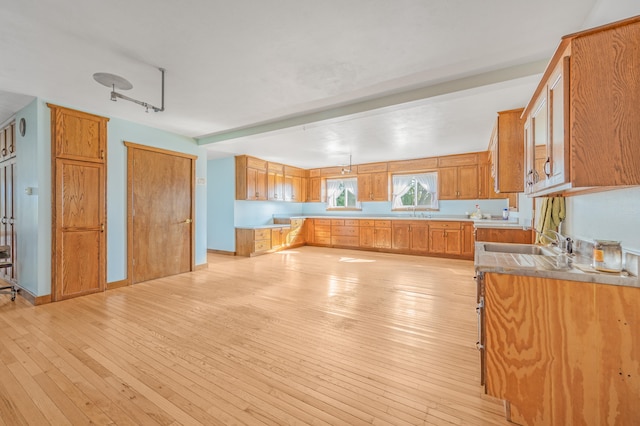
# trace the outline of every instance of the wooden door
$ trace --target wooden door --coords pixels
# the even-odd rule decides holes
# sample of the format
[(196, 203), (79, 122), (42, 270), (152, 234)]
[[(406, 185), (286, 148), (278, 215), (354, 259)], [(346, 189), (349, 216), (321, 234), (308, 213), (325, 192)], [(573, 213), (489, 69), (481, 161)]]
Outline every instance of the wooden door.
[(473, 258), (474, 254), (474, 242), (475, 244), (474, 236), (474, 227), (473, 223), (462, 223), (462, 248), (461, 255), (467, 258)]
[(321, 177), (314, 177), (309, 179), (309, 185), (308, 202), (321, 202)]
[(278, 249), (282, 246), (284, 241), (283, 236), (283, 232), (282, 228), (275, 228), (271, 230), (271, 248), (274, 249)]
[(458, 229), (445, 230), (445, 253), (452, 255), (461, 255), (462, 251), (462, 230)]
[(446, 253), (446, 246), (445, 231), (441, 229), (429, 229), (429, 249), (431, 253)]
[(383, 228), (375, 227), (375, 248), (391, 248), (391, 228)]
[(193, 216), (194, 206), (195, 156), (151, 148), (125, 142), (128, 148), (129, 198), (129, 219), (130, 223), (129, 244), (131, 254), (129, 260), (129, 278), (135, 283), (191, 271), (194, 266), (194, 252)]
[(375, 228), (367, 226), (365, 227), (360, 227), (359, 233), (360, 243), (360, 247), (365, 248), (371, 248), (375, 247), (375, 231), (374, 233)]
[(55, 162), (55, 221), (54, 272), (53, 277), (55, 290), (53, 296), (56, 301), (105, 290), (106, 277), (105, 196), (105, 168), (103, 163), (58, 158)]

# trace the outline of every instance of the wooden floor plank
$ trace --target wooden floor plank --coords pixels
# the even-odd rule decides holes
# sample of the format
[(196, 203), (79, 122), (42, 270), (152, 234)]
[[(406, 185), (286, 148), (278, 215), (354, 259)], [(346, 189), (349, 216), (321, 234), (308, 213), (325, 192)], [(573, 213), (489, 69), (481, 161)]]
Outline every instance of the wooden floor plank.
[(475, 292), (472, 263), (468, 261), (311, 247), (305, 247), (264, 256), (247, 258), (208, 254), (208, 268), (34, 308), (19, 297), (14, 303), (0, 295), (0, 352), (0, 424), (39, 424), (44, 418), (56, 424), (179, 424), (270, 425), (289, 424), (506, 425), (502, 403), (482, 397), (479, 381), (479, 356), (474, 346), (476, 337)]

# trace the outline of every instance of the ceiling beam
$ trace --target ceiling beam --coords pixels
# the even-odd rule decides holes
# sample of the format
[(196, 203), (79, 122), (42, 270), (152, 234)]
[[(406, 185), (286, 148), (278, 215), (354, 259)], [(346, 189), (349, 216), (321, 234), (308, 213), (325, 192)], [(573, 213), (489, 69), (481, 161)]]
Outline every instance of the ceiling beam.
[(514, 66), (436, 84), (356, 102), (340, 106), (265, 122), (215, 133), (196, 138), (199, 145), (203, 145), (245, 137), (328, 120), (384, 108), (392, 107), (411, 102), (427, 99), (433, 97), (521, 78), (543, 73), (548, 64), (548, 60), (542, 60)]

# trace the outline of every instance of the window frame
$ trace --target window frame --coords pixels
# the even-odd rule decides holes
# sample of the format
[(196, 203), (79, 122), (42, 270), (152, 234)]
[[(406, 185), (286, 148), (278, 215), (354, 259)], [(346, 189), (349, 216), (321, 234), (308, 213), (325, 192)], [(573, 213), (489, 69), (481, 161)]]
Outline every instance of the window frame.
[[(432, 170), (430, 171), (424, 171), (409, 173), (397, 173), (391, 174), (391, 189), (392, 193), (391, 200), (391, 211), (439, 211), (439, 205), (440, 201), (439, 196), (439, 175), (437, 170)], [(394, 177), (412, 177), (412, 180), (416, 181), (412, 184), (417, 192), (417, 186), (420, 185), (432, 194), (433, 199), (430, 205), (416, 205), (417, 200), (414, 195), (414, 204), (397, 206), (396, 203), (396, 197), (401, 197), (405, 195), (408, 190), (396, 196), (397, 191), (394, 181)], [(425, 188), (423, 184), (415, 177), (421, 175), (428, 175), (434, 180), (435, 190), (431, 192), (430, 188)]]
[[(360, 202), (358, 199), (358, 181), (356, 176), (352, 176), (348, 177), (341, 178), (343, 177), (325, 178), (326, 202), (326, 210), (329, 211), (335, 210), (338, 211), (361, 210)], [(353, 181), (352, 187), (354, 191), (349, 191), (349, 188), (345, 187), (343, 189), (335, 198), (336, 200), (342, 192), (351, 192), (353, 195), (356, 203), (352, 206), (347, 205), (343, 206), (337, 206), (331, 199), (332, 195), (329, 187), (332, 180), (333, 182), (338, 181), (344, 183), (344, 181)]]

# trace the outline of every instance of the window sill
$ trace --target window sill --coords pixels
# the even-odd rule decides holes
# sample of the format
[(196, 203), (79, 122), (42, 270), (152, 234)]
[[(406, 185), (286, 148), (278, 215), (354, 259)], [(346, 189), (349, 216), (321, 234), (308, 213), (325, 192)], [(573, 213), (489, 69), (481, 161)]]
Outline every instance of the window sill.
[(327, 208), (326, 211), (362, 211), (362, 208)]
[(437, 208), (394, 208), (396, 209), (391, 209), (391, 211), (400, 212), (409, 212), (430, 211), (438, 211), (441, 209)]

